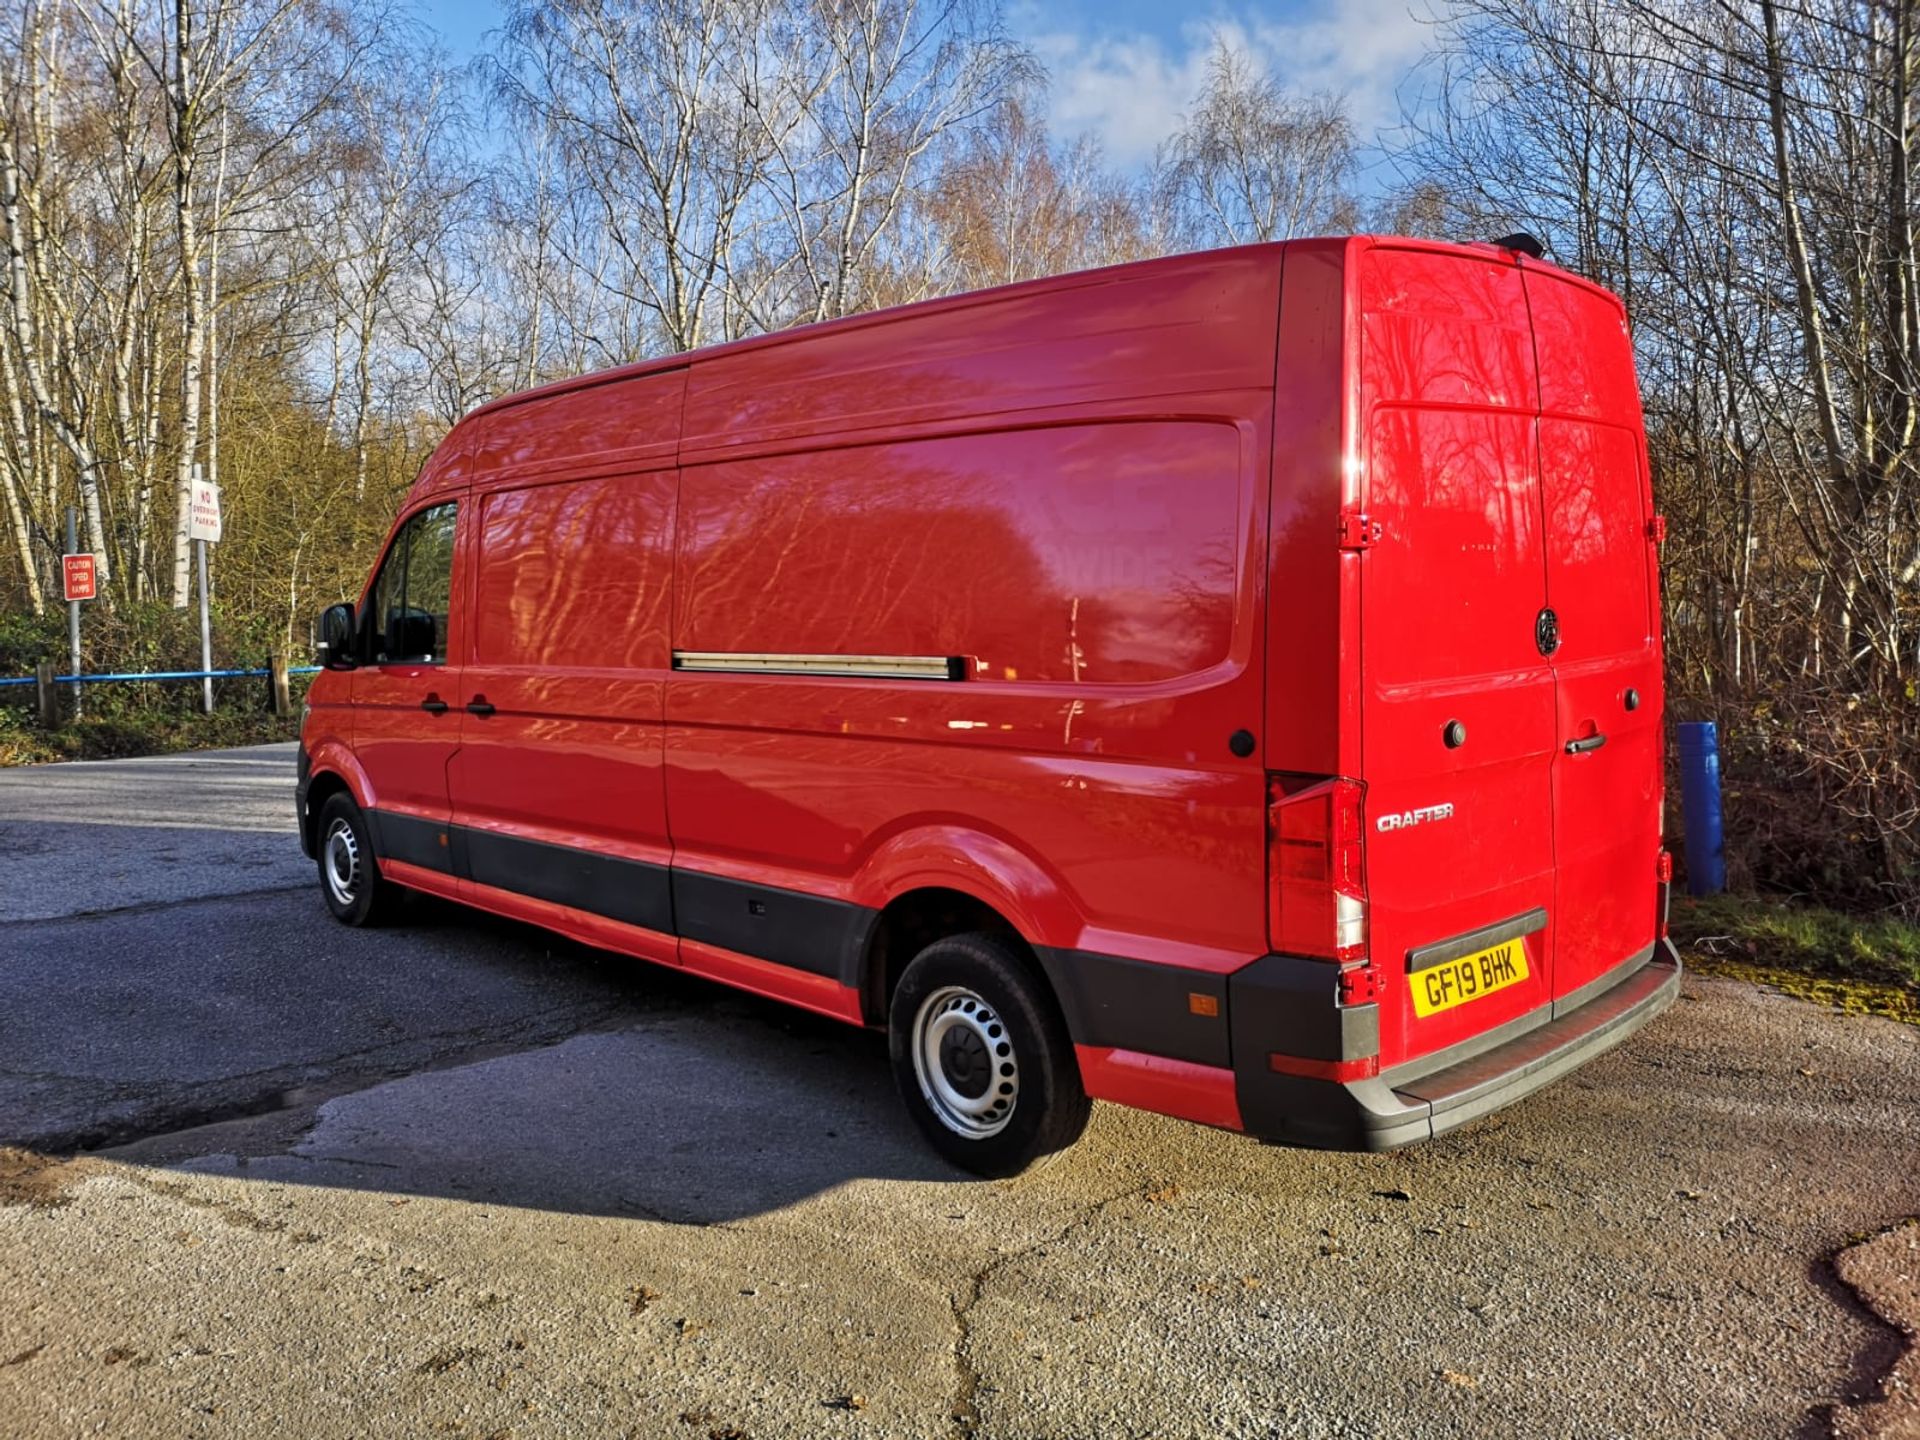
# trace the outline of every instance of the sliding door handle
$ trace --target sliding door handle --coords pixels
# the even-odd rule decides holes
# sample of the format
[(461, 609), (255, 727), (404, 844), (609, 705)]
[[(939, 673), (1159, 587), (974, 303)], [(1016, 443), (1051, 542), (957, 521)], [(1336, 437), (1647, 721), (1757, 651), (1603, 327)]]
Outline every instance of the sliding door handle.
[(430, 693), (421, 702), (422, 709), (436, 716), (446, 713), (449, 708), (448, 703), (443, 700), (435, 693)]
[(465, 708), (471, 714), (482, 717), (489, 716), (495, 713), (496, 707), (487, 701), (483, 695), (475, 695), (467, 704)]
[(1597, 733), (1586, 738), (1566, 741), (1565, 752), (1570, 755), (1586, 753), (1601, 748), (1606, 742), (1607, 736), (1603, 733)]

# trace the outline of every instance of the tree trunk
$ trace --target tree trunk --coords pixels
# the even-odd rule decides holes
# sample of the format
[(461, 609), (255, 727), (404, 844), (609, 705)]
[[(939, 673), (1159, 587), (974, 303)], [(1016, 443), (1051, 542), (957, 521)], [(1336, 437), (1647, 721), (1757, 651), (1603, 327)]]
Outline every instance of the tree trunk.
[(193, 63), (193, 0), (176, 0), (175, 65), (172, 102), (172, 141), (175, 182), (176, 231), (184, 302), (184, 325), (180, 388), (182, 410), (176, 471), (176, 511), (171, 599), (173, 608), (185, 609), (191, 600), (192, 563), (189, 527), (195, 460), (199, 451), (206, 341), (206, 320), (201, 275), (201, 242), (196, 217), (195, 156), (199, 120)]

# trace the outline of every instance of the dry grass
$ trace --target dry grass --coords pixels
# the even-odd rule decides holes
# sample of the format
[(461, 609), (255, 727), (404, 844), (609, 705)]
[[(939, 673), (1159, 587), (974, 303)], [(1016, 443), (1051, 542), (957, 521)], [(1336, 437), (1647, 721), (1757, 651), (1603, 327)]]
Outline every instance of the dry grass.
[(1718, 896), (1697, 900), (1676, 897), (1671, 918), (1673, 936), (1688, 964), (1698, 970), (1766, 984), (1784, 992), (1853, 1013), (1872, 1013), (1920, 1025), (1920, 926), (1897, 918), (1853, 915), (1819, 907), (1754, 897)]

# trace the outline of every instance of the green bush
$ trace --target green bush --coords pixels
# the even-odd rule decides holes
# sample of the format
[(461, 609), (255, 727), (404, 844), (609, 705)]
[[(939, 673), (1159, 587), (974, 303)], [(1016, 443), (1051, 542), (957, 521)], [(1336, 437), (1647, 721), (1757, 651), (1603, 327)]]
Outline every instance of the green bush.
[[(59, 759), (105, 758), (254, 743), (294, 737), (296, 720), (271, 716), (269, 681), (262, 676), (216, 680), (214, 715), (203, 714), (201, 685), (191, 681), (106, 683), (84, 686), (82, 717), (68, 716), (65, 686), (62, 690), (63, 723), (51, 732), (36, 723), (33, 686), (0, 687), (0, 765)], [(198, 611), (149, 602), (115, 608), (89, 604), (82, 614), (82, 661), (85, 673), (123, 673), (195, 670), (200, 666)], [(58, 674), (69, 670), (65, 608), (55, 607), (41, 617), (18, 613), (0, 615), (0, 677), (29, 676), (42, 659), (52, 659)], [(230, 616), (216, 605), (212, 618), (213, 668), (265, 668), (279, 635), (275, 625), (255, 618)], [(294, 676), (291, 683), (296, 707), (310, 677)], [(290, 655), (290, 663), (305, 663), (305, 655)]]
[(28, 723), (27, 713), (14, 706), (0, 707), (0, 767), (53, 761), (106, 759), (242, 746), (298, 738), (298, 715), (279, 717), (257, 703), (244, 707), (233, 704), (210, 715), (197, 712), (178, 714), (158, 712), (139, 717), (89, 714), (48, 731)]

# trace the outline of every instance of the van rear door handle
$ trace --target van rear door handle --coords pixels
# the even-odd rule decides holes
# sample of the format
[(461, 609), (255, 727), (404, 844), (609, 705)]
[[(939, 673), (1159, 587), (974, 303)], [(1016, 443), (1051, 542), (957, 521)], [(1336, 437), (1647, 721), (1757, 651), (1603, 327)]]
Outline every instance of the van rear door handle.
[(437, 716), (443, 714), (449, 709), (449, 705), (435, 693), (429, 693), (427, 697), (421, 701), (421, 708), (426, 711)]
[(482, 717), (494, 714), (496, 707), (487, 701), (483, 695), (476, 695), (467, 704), (465, 708), (469, 713)]
[(1565, 752), (1570, 755), (1579, 754), (1597, 750), (1605, 744), (1607, 738), (1604, 733), (1597, 733), (1586, 738), (1566, 741)]

